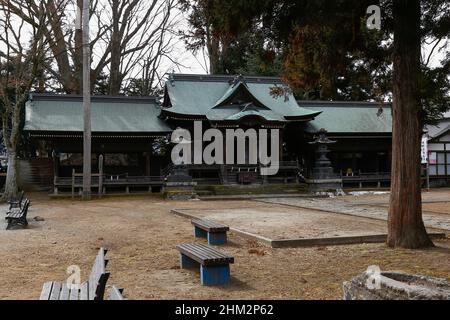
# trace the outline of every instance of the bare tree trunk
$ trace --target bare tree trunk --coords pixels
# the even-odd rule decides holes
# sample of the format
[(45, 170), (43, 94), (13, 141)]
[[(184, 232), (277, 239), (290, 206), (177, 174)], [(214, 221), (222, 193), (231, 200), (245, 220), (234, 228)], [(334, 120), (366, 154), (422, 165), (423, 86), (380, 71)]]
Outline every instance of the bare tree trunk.
[(20, 125), (21, 105), (16, 104), (13, 108), (9, 108), (10, 110), (12, 109), (11, 127), (8, 126), (8, 119), (3, 119), (3, 131), (4, 143), (6, 147), (8, 154), (8, 164), (7, 175), (5, 185), (5, 189), (1, 201), (7, 201), (18, 196), (19, 191), (18, 180), (19, 171), (18, 173), (18, 150), (20, 139), (20, 134), (21, 130)]
[(420, 56), (421, 51), (420, 39), (420, 0), (394, 0), (394, 51), (393, 55), (394, 65), (393, 94), (393, 145), (392, 182), (388, 229), (389, 233), (388, 242), (389, 247), (398, 247), (414, 249), (433, 246), (424, 226), (422, 215), (421, 172), (420, 158), (422, 131), (420, 98), (419, 94)]
[(54, 0), (48, 0), (48, 16), (51, 27), (52, 33), (47, 33), (47, 35), (51, 49), (57, 63), (61, 82), (66, 93), (80, 93), (81, 89), (79, 86), (80, 82), (74, 78), (70, 63), (68, 45), (66, 41), (61, 18), (62, 13), (59, 12), (61, 8), (55, 4)]
[(219, 42), (211, 33), (211, 28), (207, 26), (207, 47), (210, 63), (210, 74), (215, 74), (219, 73), (220, 67), (220, 57)]
[(120, 77), (121, 49), (121, 39), (120, 30), (119, 26), (121, 17), (119, 13), (119, 0), (113, 0), (111, 5), (112, 9), (112, 20), (111, 51), (110, 83), (109, 94), (113, 96), (118, 95), (120, 91), (121, 81)]
[[(75, 30), (74, 43), (74, 66), (75, 70), (74, 77), (77, 82), (76, 91), (71, 93), (81, 93), (81, 89), (83, 86), (82, 82), (83, 76), (83, 54), (82, 35), (82, 31), (80, 27)], [(82, 11), (83, 7), (83, 0), (77, 0), (77, 5)], [(93, 83), (96, 80), (94, 79)]]
[(21, 133), (22, 116), (29, 93), (38, 82), (42, 74), (42, 66), (45, 62), (46, 32), (53, 21), (49, 21), (46, 9), (54, 12), (53, 1), (49, 1), (48, 7), (41, 2), (38, 7), (33, 0), (27, 0), (20, 3), (25, 11), (30, 13), (32, 7), (38, 13), (27, 26), (32, 30), (33, 34), (29, 47), (25, 49), (22, 44), (24, 33), (26, 29), (24, 20), (17, 34), (14, 30), (13, 23), (13, 15), (20, 17), (24, 12), (14, 12), (10, 2), (0, 2), (5, 17), (0, 20), (0, 25), (4, 36), (0, 40), (0, 55), (3, 59), (0, 63), (1, 70), (0, 85), (0, 103), (2, 107), (1, 119), (4, 144), (8, 153), (8, 167), (4, 194), (0, 200), (5, 201), (17, 196), (18, 192), (19, 165), (18, 161)]
[(8, 150), (8, 167), (5, 186), (5, 190), (3, 194), (2, 200), (7, 201), (18, 196), (19, 191), (19, 187), (17, 182), (19, 177), (18, 176), (18, 159), (16, 153)]

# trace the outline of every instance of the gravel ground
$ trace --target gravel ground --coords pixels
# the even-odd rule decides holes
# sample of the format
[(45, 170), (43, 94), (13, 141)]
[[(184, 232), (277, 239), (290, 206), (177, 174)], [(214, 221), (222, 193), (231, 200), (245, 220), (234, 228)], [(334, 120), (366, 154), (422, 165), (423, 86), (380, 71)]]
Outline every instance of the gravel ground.
[(221, 202), (166, 202), (158, 198), (107, 199), (85, 203), (68, 200), (50, 200), (39, 195), (31, 195), (32, 207), (29, 216), (30, 220), (37, 216), (44, 218), (44, 222), (33, 222), (27, 231), (4, 231), (4, 225), (0, 226), (0, 299), (35, 299), (39, 297), (43, 283), (52, 280), (63, 280), (67, 278), (66, 272), (67, 266), (76, 265), (81, 267), (83, 280), (87, 277), (99, 246), (108, 247), (110, 279), (108, 284), (124, 287), (126, 297), (130, 299), (342, 299), (342, 283), (365, 271), (369, 265), (378, 265), (384, 270), (398, 270), (450, 279), (450, 240), (437, 242), (438, 248), (416, 251), (387, 249), (385, 245), (363, 245), (298, 249), (271, 249), (231, 234), (229, 244), (220, 249), (235, 256), (236, 262), (232, 267), (232, 282), (227, 286), (215, 288), (201, 287), (198, 273), (179, 269), (176, 245), (193, 241), (191, 224), (188, 220), (170, 214), (170, 210), (175, 208), (202, 209), (220, 208), (237, 209), (247, 208), (253, 210), (268, 208), (267, 204), (249, 201)]

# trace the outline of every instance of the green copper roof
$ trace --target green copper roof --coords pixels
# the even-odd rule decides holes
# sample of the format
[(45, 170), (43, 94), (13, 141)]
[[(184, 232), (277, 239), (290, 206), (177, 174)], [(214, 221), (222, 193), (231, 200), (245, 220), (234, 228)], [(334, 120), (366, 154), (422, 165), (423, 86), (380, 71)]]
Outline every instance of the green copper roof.
[[(161, 110), (157, 105), (154, 98), (104, 97), (92, 97), (92, 132), (101, 133), (158, 133), (171, 131), (167, 124), (158, 117)], [(83, 109), (82, 98), (77, 96), (45, 95), (32, 95), (26, 106), (26, 110), (25, 131), (64, 132), (83, 132)]]
[(229, 89), (226, 92), (223, 97), (221, 97), (214, 107), (224, 106), (225, 105), (230, 104), (232, 98), (241, 90), (248, 94), (248, 98), (249, 100), (254, 102), (258, 105), (264, 107), (264, 104), (260, 101), (253, 95), (251, 91), (252, 91), (245, 82), (239, 81), (238, 82), (238, 83), (230, 85)]
[(170, 80), (166, 84), (166, 93), (163, 111), (169, 114), (181, 116), (194, 116), (205, 117), (210, 120), (219, 121), (225, 121), (230, 117), (242, 110), (250, 103), (257, 107), (261, 115), (269, 121), (293, 121), (298, 120), (305, 121), (310, 120), (317, 116), (321, 113), (300, 107), (292, 94), (288, 93), (284, 96), (277, 98), (271, 95), (272, 89), (277, 86), (284, 86), (283, 82), (278, 78), (237, 77), (229, 76), (172, 75)]
[(314, 111), (322, 111), (322, 114), (306, 125), (307, 132), (317, 132), (322, 128), (326, 129), (329, 133), (358, 134), (392, 134), (392, 111), (390, 105), (384, 105), (382, 114), (380, 111), (380, 104), (375, 103), (353, 102), (308, 102), (298, 101), (299, 105)]

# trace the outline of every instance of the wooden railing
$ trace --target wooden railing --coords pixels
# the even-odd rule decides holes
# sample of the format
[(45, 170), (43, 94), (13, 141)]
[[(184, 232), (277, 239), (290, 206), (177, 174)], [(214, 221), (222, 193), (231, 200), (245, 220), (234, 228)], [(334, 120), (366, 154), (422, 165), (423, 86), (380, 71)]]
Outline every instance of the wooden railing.
[[(116, 175), (105, 175), (93, 174), (91, 180), (91, 188), (98, 188), (99, 196), (105, 193), (107, 187), (126, 187), (126, 193), (129, 193), (129, 187), (162, 187), (165, 178), (161, 176), (128, 176), (128, 174)], [(73, 198), (75, 195), (75, 190), (83, 187), (83, 175), (74, 173), (72, 177), (54, 177), (54, 184), (55, 194), (58, 194), (58, 190), (61, 188), (71, 188)]]
[(360, 171), (356, 172), (358, 173), (347, 174), (343, 174), (345, 173), (341, 172), (341, 176), (343, 183), (358, 183), (360, 188), (362, 188), (364, 183), (377, 183), (378, 188), (381, 188), (382, 183), (386, 183), (391, 181), (391, 173), (386, 172), (382, 172), (364, 173)]

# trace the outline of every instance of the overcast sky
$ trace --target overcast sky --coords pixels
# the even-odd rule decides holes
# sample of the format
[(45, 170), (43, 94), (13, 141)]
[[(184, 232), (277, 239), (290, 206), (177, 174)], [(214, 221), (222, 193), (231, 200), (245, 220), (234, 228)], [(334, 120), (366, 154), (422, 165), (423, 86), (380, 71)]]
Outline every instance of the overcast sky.
[[(202, 74), (207, 73), (208, 69), (208, 62), (203, 52), (200, 52), (195, 55), (185, 49), (184, 41), (180, 40), (174, 43), (172, 57), (181, 65), (177, 67), (172, 63), (167, 60), (162, 66), (160, 72), (172, 72)], [(450, 50), (450, 45), (440, 51), (436, 50), (435, 51), (432, 57), (430, 65), (435, 67), (440, 65), (440, 62)], [(181, 12), (177, 11), (175, 15), (177, 15), (179, 19), (179, 30), (184, 30), (188, 28), (187, 23), (187, 17)], [(425, 61), (434, 45), (435, 44), (428, 44), (423, 49), (423, 55)], [(92, 28), (95, 28), (95, 24), (91, 22)], [(94, 62), (96, 58), (96, 52), (94, 52)], [(72, 8), (72, 11), (76, 11), (76, 8)], [(70, 11), (65, 14), (71, 15)], [(16, 21), (17, 25), (20, 22)]]

